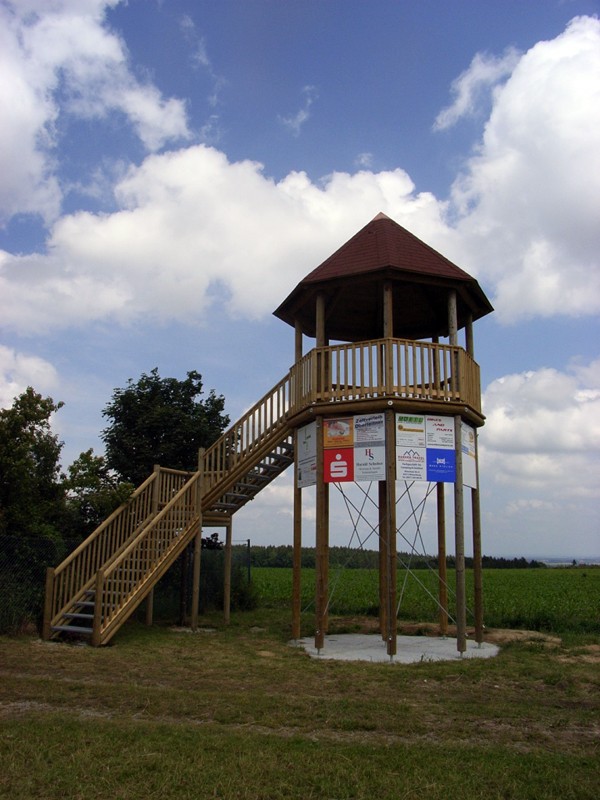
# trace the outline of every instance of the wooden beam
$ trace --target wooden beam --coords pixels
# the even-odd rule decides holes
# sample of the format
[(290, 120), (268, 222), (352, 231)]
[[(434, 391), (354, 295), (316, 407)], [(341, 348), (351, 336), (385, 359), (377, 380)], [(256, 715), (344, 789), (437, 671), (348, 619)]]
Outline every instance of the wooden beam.
[(301, 625), (301, 557), (302, 535), (302, 489), (298, 486), (299, 476), (299, 448), (298, 443), (299, 433), (297, 429), (294, 434), (295, 447), (293, 505), (293, 567), (292, 600), (292, 639), (300, 639)]
[(448, 296), (448, 318), (449, 340), (451, 345), (458, 345), (458, 333), (457, 310), (457, 294), (455, 289), (450, 289)]
[(204, 462), (205, 448), (200, 448), (198, 452), (198, 472), (196, 494), (196, 505), (198, 517), (198, 530), (194, 540), (193, 580), (192, 593), (191, 626), (193, 630), (197, 630), (199, 609), (199, 589), (200, 579), (201, 557), (202, 529), (202, 502), (204, 471)]
[(379, 532), (379, 608), (379, 615), (380, 631), (383, 641), (387, 641), (388, 623), (388, 577), (387, 548), (388, 537), (387, 534), (388, 518), (387, 513), (387, 485), (386, 481), (379, 481), (378, 486)]
[(386, 437), (386, 497), (387, 571), (387, 653), (391, 658), (397, 653), (397, 614), (396, 610), (397, 584), (397, 555), (396, 532), (396, 490), (395, 421), (395, 413), (391, 408), (385, 411)]
[(478, 644), (482, 644), (484, 631), (483, 616), (483, 584), (482, 561), (481, 522), (478, 464), (478, 441), (477, 432), (475, 432), (476, 481), (477, 487), (471, 489), (472, 529), (473, 541), (473, 562), (474, 596), (475, 638)]
[(324, 440), (323, 417), (319, 416), (317, 420), (317, 474), (316, 497), (316, 588), (315, 607), (316, 611), (315, 630), (315, 648), (319, 650), (323, 649), (327, 623), (328, 575), (329, 501), (329, 486), (324, 480), (324, 459), (323, 444)]
[(447, 635), (448, 627), (448, 603), (447, 580), (446, 547), (445, 493), (445, 483), (437, 483), (436, 487), (437, 499), (437, 522), (438, 544), (438, 594), (440, 634), (444, 636)]
[(455, 516), (455, 546), (456, 604), (457, 650), (462, 654), (466, 649), (466, 598), (465, 575), (464, 528), (464, 495), (462, 463), (461, 418), (458, 414), (454, 419), (455, 424), (456, 479), (454, 484)]

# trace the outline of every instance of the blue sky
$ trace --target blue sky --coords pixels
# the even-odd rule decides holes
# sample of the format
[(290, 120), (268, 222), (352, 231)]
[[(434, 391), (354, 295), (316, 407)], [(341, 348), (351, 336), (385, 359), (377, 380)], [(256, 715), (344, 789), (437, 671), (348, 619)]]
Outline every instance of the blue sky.
[[(293, 331), (271, 315), (297, 282), (382, 210), (477, 278), (497, 310), (474, 329), (487, 421), (480, 438), (484, 552), (497, 555), (600, 556), (600, 325), (600, 146), (600, 6), (587, 0), (422, 0), (415, 2), (336, 0), (211, 0), (0, 0), (0, 161), (0, 405), (7, 406), (27, 385), (66, 403), (53, 423), (63, 442), (65, 466), (90, 446), (101, 453), (102, 410), (116, 388), (157, 366), (162, 376), (184, 377), (191, 368), (202, 372), (206, 388), (225, 394), (228, 413), (235, 419), (286, 374), (293, 357)], [(260, 544), (291, 542), (291, 476), (285, 476), (237, 516), (234, 535)], [(341, 508), (332, 519), (332, 543), (346, 544), (353, 530)], [(423, 546), (431, 552), (433, 511), (427, 505), (422, 521)], [(313, 535), (310, 496), (305, 503), (307, 545)]]

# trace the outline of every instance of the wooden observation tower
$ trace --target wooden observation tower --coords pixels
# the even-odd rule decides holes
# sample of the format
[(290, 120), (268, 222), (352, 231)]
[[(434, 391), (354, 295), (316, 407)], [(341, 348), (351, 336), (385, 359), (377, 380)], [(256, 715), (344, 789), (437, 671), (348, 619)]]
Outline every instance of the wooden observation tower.
[[(316, 648), (323, 648), (327, 624), (329, 521), (329, 486), (335, 481), (378, 481), (379, 519), (379, 589), (381, 630), (390, 656), (396, 654), (396, 481), (435, 481), (437, 497), (440, 626), (445, 634), (447, 625), (446, 560), (444, 482), (454, 484), (457, 650), (466, 650), (466, 615), (464, 549), (464, 485), (471, 490), (475, 591), (475, 626), (477, 642), (482, 642), (481, 546), (479, 499), (477, 484), (477, 428), (482, 425), (479, 367), (474, 360), (473, 322), (494, 310), (476, 280), (385, 215), (381, 213), (299, 283), (274, 314), (295, 328), (295, 390), (305, 399), (288, 421), (295, 435), (293, 636), (299, 636), (300, 594), (301, 488), (316, 484)], [(303, 335), (316, 339), (316, 348), (303, 355)], [(464, 329), (465, 347), (459, 345), (459, 330)]]
[[(233, 515), (294, 463), (294, 564), (292, 634), (299, 639), (302, 488), (316, 485), (316, 520), (317, 568), (315, 645), (321, 650), (327, 628), (329, 525), (329, 485), (348, 481), (377, 483), (380, 623), (390, 657), (396, 653), (397, 484), (424, 482), (437, 488), (440, 627), (445, 633), (448, 618), (444, 484), (453, 484), (456, 570), (456, 616), (458, 651), (466, 650), (466, 615), (464, 555), (464, 485), (471, 491), (474, 565), (476, 639), (483, 639), (479, 495), (477, 485), (477, 428), (483, 424), (478, 366), (474, 360), (473, 322), (493, 310), (477, 281), (383, 214), (377, 216), (301, 282), (274, 313), (295, 328), (295, 361), (288, 373), (205, 451), (200, 451), (196, 470), (187, 472), (158, 465), (143, 484), (58, 566), (47, 572), (43, 636), (47, 639), (68, 635), (87, 636), (93, 645), (105, 645), (144, 600), (147, 620), (151, 623), (153, 587), (191, 544), (195, 547), (191, 627), (197, 626), (202, 526), (221, 526), (226, 528), (225, 619), (229, 618), (229, 605)], [(303, 353), (303, 336), (315, 338), (315, 347)], [(459, 345), (459, 331), (464, 329), (464, 346)]]

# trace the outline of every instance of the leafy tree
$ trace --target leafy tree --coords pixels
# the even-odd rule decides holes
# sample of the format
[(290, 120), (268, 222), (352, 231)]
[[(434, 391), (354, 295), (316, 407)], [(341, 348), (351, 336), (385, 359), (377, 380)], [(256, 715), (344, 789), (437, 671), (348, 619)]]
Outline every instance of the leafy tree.
[(148, 374), (143, 374), (135, 384), (131, 378), (124, 389), (116, 389), (102, 414), (111, 422), (101, 435), (106, 447), (106, 463), (123, 479), (137, 486), (147, 478), (156, 463), (175, 469), (191, 470), (196, 468), (198, 448), (210, 446), (229, 423), (229, 419), (223, 412), (225, 399), (211, 391), (205, 400), (198, 399), (203, 393), (201, 375), (195, 371), (188, 372), (185, 380), (161, 378), (156, 368)]
[(51, 415), (62, 407), (62, 403), (55, 404), (51, 397), (44, 398), (30, 387), (16, 398), (11, 408), (0, 410), (0, 534), (24, 537), (44, 535), (53, 538), (59, 537), (65, 514), (64, 491), (61, 480), (59, 459), (63, 444), (51, 430), (50, 423)]
[(104, 457), (94, 455), (93, 450), (89, 449), (81, 454), (69, 467), (64, 483), (67, 493), (67, 508), (70, 514), (73, 537), (84, 539), (117, 508), (127, 500), (134, 488), (132, 484), (120, 481), (109, 468)]

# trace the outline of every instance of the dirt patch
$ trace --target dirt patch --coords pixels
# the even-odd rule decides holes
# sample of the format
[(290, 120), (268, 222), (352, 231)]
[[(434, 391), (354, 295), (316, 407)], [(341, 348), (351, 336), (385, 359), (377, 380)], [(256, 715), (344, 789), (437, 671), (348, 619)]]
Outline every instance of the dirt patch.
[(565, 655), (559, 656), (557, 660), (563, 663), (577, 663), (600, 664), (600, 644), (591, 644), (582, 647), (579, 653), (572, 655)]

